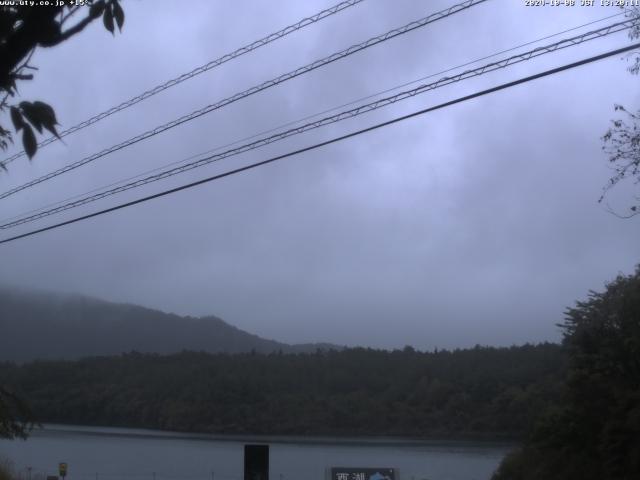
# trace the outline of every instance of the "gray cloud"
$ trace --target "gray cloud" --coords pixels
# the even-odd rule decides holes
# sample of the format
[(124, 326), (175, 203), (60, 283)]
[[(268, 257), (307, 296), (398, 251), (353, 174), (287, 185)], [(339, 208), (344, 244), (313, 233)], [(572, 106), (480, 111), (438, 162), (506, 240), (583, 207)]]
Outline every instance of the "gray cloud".
[[(639, 261), (638, 220), (618, 220), (595, 202), (609, 174), (599, 138), (608, 126), (614, 102), (638, 107), (637, 79), (628, 74), (621, 60), (613, 59), (459, 105), (279, 163), (120, 212), (0, 247), (0, 282), (77, 292), (193, 315), (216, 314), (238, 326), (267, 337), (292, 342), (320, 341), (390, 347), (412, 344), (424, 348), (557, 340), (563, 309)], [(2, 218), (115, 181), (360, 97), (615, 12), (606, 8), (531, 9), (517, 2), (496, 0), (252, 97), (0, 203)], [(113, 39), (98, 25), (60, 48), (39, 52), (35, 61), (40, 68), (37, 80), (21, 89), (24, 97), (50, 100), (66, 127), (156, 84), (329, 5), (325, 2), (251, 2), (244, 5), (204, 2), (190, 4), (133, 2), (127, 4), (125, 33)], [(17, 161), (0, 180), (3, 190), (171, 119), (380, 32), (447, 6), (448, 2), (370, 1), (311, 28), (185, 83), (40, 152), (33, 162)], [(88, 211), (321, 140), (363, 126), (627, 43), (624, 33), (424, 95), (395, 107), (302, 136), (73, 212)]]

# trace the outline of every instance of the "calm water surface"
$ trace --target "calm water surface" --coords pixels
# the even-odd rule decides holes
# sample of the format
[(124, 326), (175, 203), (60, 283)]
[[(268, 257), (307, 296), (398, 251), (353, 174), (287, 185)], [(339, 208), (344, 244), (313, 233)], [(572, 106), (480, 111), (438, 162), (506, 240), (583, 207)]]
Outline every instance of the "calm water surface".
[(375, 467), (397, 468), (397, 480), (488, 480), (500, 461), (510, 449), (510, 445), (460, 442), (419, 442), (408, 440), (388, 440), (279, 437), (250, 437), (193, 435), (144, 430), (46, 425), (44, 429), (34, 432), (26, 442), (0, 440), (0, 457), (11, 459), (16, 470), (27, 478), (27, 467), (31, 467), (32, 480), (39, 474), (56, 474), (58, 462), (68, 462), (68, 480), (241, 480), (243, 469), (243, 447), (245, 443), (270, 443), (270, 480), (327, 480), (330, 466)]

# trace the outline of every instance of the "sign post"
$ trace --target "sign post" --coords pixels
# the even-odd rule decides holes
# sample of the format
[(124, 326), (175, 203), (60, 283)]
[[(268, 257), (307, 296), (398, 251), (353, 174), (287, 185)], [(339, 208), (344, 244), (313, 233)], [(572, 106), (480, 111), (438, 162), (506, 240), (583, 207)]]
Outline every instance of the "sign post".
[(67, 463), (63, 462), (59, 463), (59, 473), (60, 477), (64, 480), (67, 474)]
[(244, 450), (244, 480), (269, 480), (269, 445), (245, 445)]

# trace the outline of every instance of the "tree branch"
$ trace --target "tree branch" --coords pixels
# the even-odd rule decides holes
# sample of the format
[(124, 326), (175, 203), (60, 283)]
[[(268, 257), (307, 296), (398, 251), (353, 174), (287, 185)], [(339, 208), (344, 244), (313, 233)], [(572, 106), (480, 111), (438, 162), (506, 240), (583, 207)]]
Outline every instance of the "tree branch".
[(60, 34), (54, 43), (49, 44), (51, 45), (41, 45), (46, 47), (50, 46), (54, 46), (66, 40), (72, 36), (80, 32), (93, 21), (96, 17), (89, 15), (72, 27), (65, 31)]

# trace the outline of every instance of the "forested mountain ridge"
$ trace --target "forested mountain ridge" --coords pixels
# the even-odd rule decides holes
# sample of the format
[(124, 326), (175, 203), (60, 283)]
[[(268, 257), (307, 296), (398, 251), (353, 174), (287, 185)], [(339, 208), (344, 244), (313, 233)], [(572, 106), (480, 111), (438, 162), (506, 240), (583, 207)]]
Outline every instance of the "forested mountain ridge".
[(213, 354), (186, 352), (167, 356), (133, 353), (112, 357), (87, 358), (77, 361), (40, 361), (21, 365), (0, 362), (0, 377), (7, 386), (29, 401), (37, 421), (44, 422), (109, 426), (121, 426), (210, 433), (324, 435), (390, 435), (420, 437), (472, 437), (476, 438), (521, 437), (541, 411), (558, 400), (565, 364), (565, 353), (558, 344), (543, 344), (504, 348), (480, 347), (456, 351), (418, 352), (408, 347), (403, 350), (387, 351), (357, 348), (338, 351), (319, 351), (314, 354)]
[(214, 316), (197, 318), (180, 316), (134, 305), (113, 303), (85, 296), (28, 291), (0, 286), (0, 361), (28, 361), (38, 359), (75, 359), (88, 356), (113, 355), (133, 351), (168, 354), (186, 350), (212, 352), (240, 353), (254, 351), (262, 353), (279, 352), (312, 352), (319, 348), (339, 348), (331, 345), (323, 344), (291, 345), (262, 338), (239, 329)]

